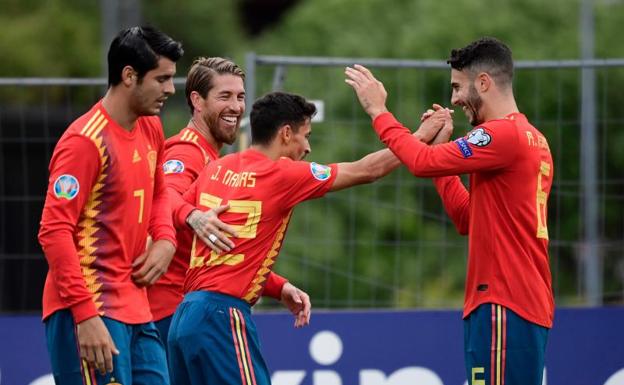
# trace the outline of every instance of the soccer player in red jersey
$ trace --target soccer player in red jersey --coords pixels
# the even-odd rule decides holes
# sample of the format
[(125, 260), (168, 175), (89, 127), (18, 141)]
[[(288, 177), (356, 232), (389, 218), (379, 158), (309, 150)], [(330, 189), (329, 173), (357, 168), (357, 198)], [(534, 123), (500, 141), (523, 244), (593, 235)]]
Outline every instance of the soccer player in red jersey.
[[(461, 49), (453, 50), (449, 62), (451, 68), (452, 104), (462, 107), (474, 129), (462, 138), (446, 144), (452, 130), (444, 130), (436, 140), (437, 145), (428, 146), (412, 138), (406, 129), (385, 108), (386, 91), (365, 67), (346, 68), (347, 83), (353, 87), (363, 107), (373, 120), (373, 125), (380, 138), (416, 176), (432, 177), (447, 211), (460, 233), (469, 235), (469, 251), (464, 310), (465, 354), (467, 376), (470, 384), (519, 385), (541, 385), (547, 336), (553, 322), (554, 304), (548, 255), (547, 202), (553, 179), (553, 162), (546, 138), (519, 112), (512, 90), (513, 64), (510, 48), (494, 38), (482, 38)], [(456, 174), (470, 174), (470, 189), (466, 189)]]
[[(43, 296), (43, 316), (54, 378), (57, 384), (90, 384), (116, 382), (126, 384), (168, 384), (169, 380), (164, 348), (153, 323), (145, 287), (155, 282), (166, 269), (173, 256), (176, 244), (170, 204), (162, 170), (164, 139), (159, 114), (166, 99), (174, 93), (173, 78), (177, 61), (183, 54), (182, 45), (152, 27), (133, 27), (120, 32), (113, 41), (108, 52), (109, 87), (104, 97), (85, 114), (72, 123), (57, 143), (49, 166), (50, 178), (39, 233), (39, 239), (49, 265)], [(148, 230), (154, 241), (146, 251)]]
[[(207, 242), (195, 237), (192, 244), (190, 264), (185, 281), (185, 298), (175, 312), (169, 333), (169, 358), (172, 381), (177, 384), (270, 384), (270, 375), (261, 354), (254, 323), (250, 315), (251, 307), (262, 293), (283, 242), (294, 207), (300, 202), (321, 197), (329, 191), (335, 191), (359, 184), (372, 182), (396, 168), (400, 163), (388, 149), (370, 154), (355, 162), (326, 165), (306, 162), (302, 160), (311, 150), (308, 140), (311, 133), (311, 118), (316, 110), (314, 105), (298, 95), (276, 92), (258, 99), (254, 104), (250, 116), (252, 135), (252, 147), (244, 151), (225, 156), (208, 164), (196, 181), (183, 196), (187, 203), (174, 208), (174, 223), (184, 224), (191, 213), (199, 207), (209, 209), (226, 204), (230, 208), (219, 216), (237, 234), (230, 239), (235, 244), (229, 251), (220, 253), (214, 251)], [(444, 121), (436, 118), (426, 120), (415, 135), (427, 142), (438, 132)]]
[[(186, 97), (192, 117), (188, 125), (177, 134), (166, 140), (163, 166), (167, 187), (172, 200), (181, 200), (183, 194), (209, 162), (219, 158), (219, 151), (225, 143), (234, 144), (245, 109), (244, 71), (230, 60), (218, 57), (200, 57), (194, 61), (187, 76), (186, 87)], [(188, 268), (193, 234), (192, 228), (185, 226), (177, 230), (177, 250), (168, 270), (155, 284), (148, 288), (148, 295), (153, 316), (163, 342), (167, 342), (168, 331), (172, 316), (184, 295), (183, 286), (186, 272)], [(262, 296), (270, 296), (282, 301), (296, 316), (296, 326), (306, 325), (309, 321), (311, 304), (308, 295), (291, 284), (284, 278), (274, 273), (270, 273)], [(203, 213), (196, 211), (188, 221), (189, 225), (193, 225), (215, 252), (229, 251), (234, 244), (224, 233), (234, 233), (234, 228), (221, 222), (215, 214), (228, 208), (222, 205), (213, 212)], [(217, 241), (212, 243), (209, 238), (216, 237)]]

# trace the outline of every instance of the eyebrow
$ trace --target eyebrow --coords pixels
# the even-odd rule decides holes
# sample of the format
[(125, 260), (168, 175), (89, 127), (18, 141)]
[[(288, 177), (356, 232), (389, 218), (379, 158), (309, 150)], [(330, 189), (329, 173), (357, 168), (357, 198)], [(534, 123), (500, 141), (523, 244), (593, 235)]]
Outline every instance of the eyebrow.
[(227, 90), (220, 90), (217, 95), (236, 95), (245, 94), (245, 91), (238, 92)]

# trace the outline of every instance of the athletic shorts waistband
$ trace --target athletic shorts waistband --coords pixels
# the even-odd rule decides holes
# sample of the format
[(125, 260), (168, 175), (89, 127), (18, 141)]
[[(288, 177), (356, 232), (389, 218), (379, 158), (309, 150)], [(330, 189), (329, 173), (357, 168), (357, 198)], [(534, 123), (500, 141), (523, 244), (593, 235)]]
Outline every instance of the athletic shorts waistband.
[(186, 294), (184, 298), (183, 302), (208, 301), (226, 306), (227, 307), (235, 307), (242, 311), (251, 314), (251, 305), (247, 302), (239, 298), (234, 297), (229, 295), (216, 292), (200, 290), (201, 291), (193, 291)]

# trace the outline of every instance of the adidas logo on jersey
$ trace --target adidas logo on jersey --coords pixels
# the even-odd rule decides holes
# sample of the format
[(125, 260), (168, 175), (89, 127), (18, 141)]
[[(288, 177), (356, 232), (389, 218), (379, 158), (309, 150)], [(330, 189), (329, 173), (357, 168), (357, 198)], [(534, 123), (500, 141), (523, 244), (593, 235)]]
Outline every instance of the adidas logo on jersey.
[(141, 157), (136, 149), (134, 150), (133, 159), (133, 163), (135, 163), (141, 161), (142, 158)]

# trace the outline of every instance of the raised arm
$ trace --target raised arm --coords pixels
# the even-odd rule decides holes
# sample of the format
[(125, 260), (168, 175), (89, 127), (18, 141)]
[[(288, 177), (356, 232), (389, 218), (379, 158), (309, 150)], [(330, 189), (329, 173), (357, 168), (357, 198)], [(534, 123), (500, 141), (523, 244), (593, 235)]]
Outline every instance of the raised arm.
[[(330, 191), (335, 191), (356, 185), (370, 183), (387, 175), (399, 166), (401, 162), (392, 151), (385, 149), (367, 155), (359, 160), (352, 162), (339, 163), (337, 176)], [(435, 111), (428, 119), (422, 122), (417, 132), (412, 135), (414, 141), (428, 142), (444, 128), (450, 118), (448, 110)]]
[[(399, 122), (385, 107), (386, 93), (382, 83), (374, 78), (368, 69), (357, 65), (352, 68), (347, 68), (346, 73), (347, 77), (346, 82), (353, 87), (362, 106), (373, 120), (373, 125), (380, 138), (407, 167), (414, 175), (422, 177), (449, 176), (480, 171), (500, 169), (510, 164), (516, 157), (518, 145), (518, 137), (514, 130), (499, 130), (496, 140), (491, 140), (492, 133), (487, 126), (481, 126), (472, 131), (469, 136), (447, 143), (429, 146), (411, 135), (410, 131)], [(419, 129), (418, 133), (427, 138), (426, 142), (434, 138), (436, 133)]]

